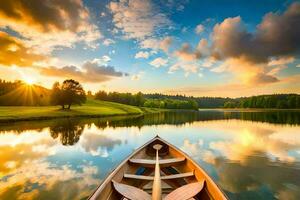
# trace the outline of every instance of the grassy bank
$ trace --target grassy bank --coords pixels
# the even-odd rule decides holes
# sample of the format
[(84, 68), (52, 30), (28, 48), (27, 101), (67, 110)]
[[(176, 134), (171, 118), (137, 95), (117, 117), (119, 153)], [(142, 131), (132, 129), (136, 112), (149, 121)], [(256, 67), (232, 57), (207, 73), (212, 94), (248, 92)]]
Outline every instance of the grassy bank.
[(37, 107), (23, 106), (0, 106), (0, 122), (20, 121), (31, 120), (51, 119), (56, 118), (79, 117), (103, 117), (107, 116), (128, 115), (144, 114), (149, 113), (153, 113), (163, 111), (159, 109), (147, 108), (141, 108), (117, 103), (88, 99), (86, 103), (81, 106), (72, 106), (70, 110), (62, 110), (57, 106), (41, 106)]

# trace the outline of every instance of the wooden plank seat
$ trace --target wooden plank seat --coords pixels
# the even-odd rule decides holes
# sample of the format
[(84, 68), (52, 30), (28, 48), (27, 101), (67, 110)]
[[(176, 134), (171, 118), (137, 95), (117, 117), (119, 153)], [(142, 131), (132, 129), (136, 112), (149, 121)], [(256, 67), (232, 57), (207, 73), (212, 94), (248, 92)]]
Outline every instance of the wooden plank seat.
[[(183, 163), (186, 159), (187, 158), (181, 157), (180, 158), (162, 159), (159, 160), (159, 164), (161, 168), (176, 165)], [(140, 165), (146, 167), (155, 167), (155, 164), (156, 160), (144, 159), (130, 159), (129, 161), (130, 163)]]
[(161, 177), (161, 180), (165, 180), (176, 179), (185, 178), (189, 177), (194, 176), (194, 172), (193, 171), (191, 172), (182, 173), (178, 174), (166, 175)]
[[(192, 176), (194, 176), (194, 172), (185, 172), (187, 173), (182, 173), (169, 175), (161, 176), (161, 180), (166, 180), (175, 179), (186, 178)], [(152, 176), (134, 175), (135, 174), (124, 174), (124, 178), (136, 179), (140, 180), (144, 180), (153, 181), (154, 179), (154, 177)]]

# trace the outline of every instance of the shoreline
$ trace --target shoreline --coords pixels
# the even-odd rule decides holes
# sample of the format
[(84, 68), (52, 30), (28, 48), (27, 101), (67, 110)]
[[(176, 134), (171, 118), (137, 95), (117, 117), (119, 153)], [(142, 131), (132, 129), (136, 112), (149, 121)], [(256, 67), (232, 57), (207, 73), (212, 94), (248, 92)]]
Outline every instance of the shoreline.
[[(98, 106), (92, 105), (75, 106), (70, 110), (65, 110), (57, 109), (57, 107), (42, 107), (12, 106), (0, 106), (0, 125), (6, 123), (10, 123), (24, 121), (37, 121), (59, 119), (67, 119), (90, 118), (95, 118), (116, 117), (120, 116), (124, 117), (128, 116), (153, 114), (157, 113), (168, 112), (195, 112), (208, 111), (231, 112), (268, 112), (266, 111), (275, 112), (282, 112), (286, 111), (293, 112), (300, 112), (300, 109), (277, 109), (249, 108), (245, 109), (237, 108), (234, 109), (230, 108), (201, 108), (197, 110), (173, 109), (164, 109), (132, 106), (110, 102), (104, 102), (103, 100), (104, 105)], [(6, 112), (12, 113), (18, 111), (17, 115), (1, 115), (1, 111), (6, 110)], [(101, 112), (102, 110), (97, 111), (97, 109), (106, 109), (105, 112)], [(27, 110), (31, 111), (31, 110), (35, 111), (32, 113), (30, 112), (26, 115)], [(118, 110), (107, 110), (107, 109), (118, 108)], [(22, 110), (26, 110), (23, 113)], [(46, 109), (46, 111), (43, 110)]]
[(105, 114), (86, 114), (66, 115), (46, 116), (29, 117), (9, 118), (0, 118), (0, 125), (6, 123), (11, 123), (23, 121), (25, 122), (28, 121), (41, 121), (45, 120), (62, 119), (70, 119), (87, 118), (85, 119), (92, 118), (100, 118), (113, 117), (140, 116), (159, 113), (166, 112), (170, 111), (169, 110), (163, 109), (148, 109), (140, 108), (142, 112), (119, 113)]
[(112, 102), (93, 100), (88, 100), (87, 103), (80, 106), (74, 106), (69, 110), (62, 110), (55, 106), (42, 106), (38, 107), (30, 106), (0, 106), (0, 123), (5, 123), (23, 121), (36, 121), (43, 120), (75, 118), (98, 118), (120, 116), (145, 115), (145, 114), (158, 113), (168, 111), (165, 109), (158, 109), (142, 107), (131, 106)]
[(158, 113), (163, 112), (167, 112), (165, 111), (158, 111), (158, 112), (140, 113), (135, 113), (117, 114), (106, 114), (108, 115), (102, 114), (94, 114), (88, 115), (90, 114), (80, 115), (75, 115), (57, 116), (47, 116), (33, 117), (15, 118), (8, 118), (0, 119), (0, 126), (1, 124), (2, 123), (10, 123), (24, 121), (40, 121), (44, 120), (63, 119), (70, 119), (75, 118), (73, 119), (82, 118), (99, 118), (112, 117), (125, 116), (144, 115)]

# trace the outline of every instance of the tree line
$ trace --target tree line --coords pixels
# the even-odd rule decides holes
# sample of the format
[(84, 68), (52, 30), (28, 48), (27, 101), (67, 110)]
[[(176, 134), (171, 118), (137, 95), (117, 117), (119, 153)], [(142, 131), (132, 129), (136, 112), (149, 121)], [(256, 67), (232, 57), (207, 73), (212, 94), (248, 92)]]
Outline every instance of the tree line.
[(285, 109), (300, 108), (300, 95), (296, 94), (281, 94), (263, 95), (247, 97), (233, 98), (211, 97), (197, 97), (181, 95), (168, 95), (157, 93), (153, 94), (144, 94), (144, 98), (165, 99), (192, 100), (197, 102), (199, 108), (272, 108)]
[(189, 99), (191, 100), (184, 100), (168, 99), (164, 98), (166, 99), (146, 99), (145, 104), (144, 102), (144, 107), (158, 108), (173, 109), (189, 109), (196, 110), (198, 109), (198, 105), (196, 101)]
[(300, 108), (300, 95), (294, 94), (275, 94), (273, 95), (262, 95), (243, 98), (239, 98), (228, 101), (224, 103), (224, 108), (272, 108), (285, 109), (289, 109)]
[[(99, 90), (94, 96), (89, 92), (86, 94), (90, 98), (94, 98), (100, 100), (108, 101), (137, 106), (141, 106), (155, 108), (178, 109), (218, 108), (274, 108), (285, 109), (300, 108), (300, 95), (296, 94), (283, 94), (263, 95), (247, 97), (235, 98), (209, 97), (197, 97), (181, 95), (167, 95), (158, 93), (152, 94), (144, 94), (140, 92), (136, 94), (129, 93), (109, 92)], [(6, 81), (0, 79), (0, 105), (60, 105), (64, 109), (70, 109), (71, 106), (76, 104), (80, 105), (85, 102), (87, 97), (82, 85), (78, 82), (72, 79), (66, 80), (62, 83), (54, 83), (51, 91), (41, 86), (30, 86), (31, 95), (25, 94), (28, 89), (23, 81)]]
[(18, 80), (11, 82), (13, 81), (8, 81), (0, 79), (0, 96), (4, 95), (18, 88), (24, 84), (22, 81)]
[(136, 94), (128, 93), (111, 92), (107, 92), (100, 90), (95, 95), (95, 99), (99, 100), (115, 102), (129, 105), (138, 106), (143, 106), (145, 101), (145, 99), (142, 93), (140, 92)]
[(112, 92), (98, 91), (95, 95), (95, 99), (100, 100), (115, 102), (125, 104), (137, 106), (141, 106), (155, 108), (177, 109), (198, 109), (198, 105), (197, 102), (191, 99), (183, 100), (167, 98), (158, 99), (152, 98), (145, 98), (145, 96), (143, 93), (139, 92), (136, 94), (126, 93)]
[(145, 99), (146, 98), (155, 99), (171, 99), (180, 100), (184, 100), (186, 101), (191, 100), (195, 101), (198, 105), (199, 108), (222, 108), (225, 102), (226, 102), (234, 99), (229, 98), (215, 97), (198, 97), (182, 95), (168, 95), (159, 93), (155, 93), (153, 94), (144, 94)]

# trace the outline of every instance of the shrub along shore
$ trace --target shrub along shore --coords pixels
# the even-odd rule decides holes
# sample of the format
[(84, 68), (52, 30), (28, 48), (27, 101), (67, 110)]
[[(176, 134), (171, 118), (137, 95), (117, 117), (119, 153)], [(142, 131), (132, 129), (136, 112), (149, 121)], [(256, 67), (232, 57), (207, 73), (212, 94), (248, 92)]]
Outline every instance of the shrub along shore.
[(86, 103), (81, 106), (73, 106), (71, 110), (62, 110), (55, 106), (0, 106), (0, 122), (10, 122), (21, 121), (40, 120), (61, 118), (84, 117), (106, 117), (110, 116), (133, 115), (139, 115), (151, 113), (156, 113), (166, 111), (162, 109), (150, 108), (139, 107), (127, 105), (111, 102), (89, 99), (88, 99)]

